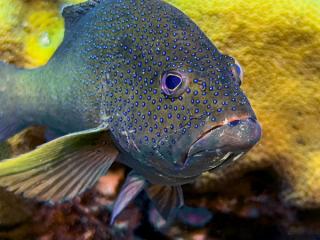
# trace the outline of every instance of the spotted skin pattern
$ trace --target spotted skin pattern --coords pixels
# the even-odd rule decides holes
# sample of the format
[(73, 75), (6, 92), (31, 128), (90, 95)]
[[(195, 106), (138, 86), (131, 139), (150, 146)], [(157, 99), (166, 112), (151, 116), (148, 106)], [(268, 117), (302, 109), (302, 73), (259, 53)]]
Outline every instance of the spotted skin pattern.
[[(161, 182), (169, 184), (176, 184), (188, 182), (208, 169), (208, 164), (191, 164), (186, 166), (184, 160), (192, 144), (209, 129), (220, 124), (228, 119), (245, 117), (256, 117), (246, 97), (240, 88), (241, 81), (235, 71), (235, 61), (231, 57), (221, 54), (200, 29), (185, 15), (179, 10), (160, 0), (103, 0), (80, 18), (71, 23), (68, 15), (66, 20), (68, 24), (64, 41), (53, 57), (45, 67), (31, 74), (35, 84), (42, 85), (41, 103), (47, 110), (46, 114), (37, 118), (39, 122), (65, 133), (96, 127), (103, 125), (108, 126), (114, 141), (124, 155), (119, 160), (146, 176), (152, 182)], [(168, 96), (163, 89), (162, 82), (164, 74), (173, 71), (179, 73), (183, 82), (179, 94)], [(61, 104), (51, 104), (59, 99)], [(210, 163), (211, 167), (217, 163)]]
[[(154, 168), (157, 164), (159, 169), (165, 168), (169, 170), (177, 159), (170, 158), (171, 153), (174, 149), (184, 147), (184, 152), (192, 142), (183, 141), (183, 147), (180, 139), (194, 137), (202, 133), (208, 124), (215, 124), (233, 116), (246, 115), (254, 115), (246, 97), (240, 89), (240, 82), (237, 76), (233, 76), (232, 67), (234, 63), (233, 59), (220, 53), (210, 41), (192, 21), (178, 10), (167, 4), (157, 1), (110, 1), (96, 13), (97, 26), (94, 46), (90, 44), (93, 38), (89, 32), (85, 46), (95, 64), (90, 65), (97, 68), (96, 61), (101, 59), (98, 72), (103, 72), (105, 88), (111, 91), (106, 95), (105, 109), (111, 129), (120, 146), (145, 164)], [(160, 85), (163, 74), (171, 70), (175, 70), (185, 77), (187, 87), (184, 93), (176, 97), (165, 95)], [(102, 18), (99, 12), (106, 13)]]

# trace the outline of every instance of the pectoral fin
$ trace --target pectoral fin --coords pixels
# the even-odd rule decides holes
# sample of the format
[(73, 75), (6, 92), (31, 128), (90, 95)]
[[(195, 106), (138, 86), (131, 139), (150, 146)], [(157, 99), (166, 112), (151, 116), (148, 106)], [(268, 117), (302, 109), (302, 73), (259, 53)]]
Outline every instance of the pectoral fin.
[(116, 200), (114, 204), (111, 220), (112, 225), (118, 216), (141, 191), (145, 190), (147, 194), (153, 203), (160, 215), (166, 220), (171, 217), (175, 215), (176, 211), (184, 204), (183, 195), (181, 186), (171, 186), (152, 184), (148, 183), (143, 177), (136, 173), (132, 171), (127, 177), (125, 182), (122, 187), (119, 195)]
[(156, 208), (162, 217), (166, 220), (172, 216), (174, 216), (177, 210), (184, 204), (183, 195), (182, 189), (181, 186), (177, 186), (155, 185), (149, 185), (151, 186), (146, 189), (147, 194), (154, 204)]
[(15, 158), (6, 160), (0, 163), (0, 186), (7, 187), (8, 190), (18, 193), (23, 193), (24, 196), (41, 200), (61, 201), (70, 199), (83, 192), (94, 185), (100, 176), (104, 175), (118, 155), (118, 151), (112, 142), (107, 129), (91, 129), (91, 130), (70, 134), (52, 141), (39, 147), (33, 151)]

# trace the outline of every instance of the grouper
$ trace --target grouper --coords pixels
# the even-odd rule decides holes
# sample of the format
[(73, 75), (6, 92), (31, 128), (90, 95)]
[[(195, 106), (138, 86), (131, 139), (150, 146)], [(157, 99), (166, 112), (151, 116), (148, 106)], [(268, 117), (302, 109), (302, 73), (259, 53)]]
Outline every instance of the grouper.
[(220, 52), (192, 20), (176, 8), (160, 0), (100, 0), (66, 7), (63, 12), (66, 27), (64, 41), (46, 65), (36, 69), (21, 69), (4, 63), (0, 64), (0, 142), (6, 139), (29, 125), (43, 125), (59, 136), (28, 153), (0, 162), (0, 186), (25, 197), (55, 203), (69, 200), (93, 187), (99, 178), (104, 175), (115, 161), (126, 165), (131, 169), (114, 204), (112, 216), (112, 222), (141, 191), (145, 191), (162, 217), (166, 219), (173, 215), (183, 204), (183, 195), (181, 185), (192, 182), (204, 172), (221, 170), (239, 159), (257, 143), (261, 136), (261, 129), (251, 105), (240, 87), (243, 77), (243, 70), (235, 59)]

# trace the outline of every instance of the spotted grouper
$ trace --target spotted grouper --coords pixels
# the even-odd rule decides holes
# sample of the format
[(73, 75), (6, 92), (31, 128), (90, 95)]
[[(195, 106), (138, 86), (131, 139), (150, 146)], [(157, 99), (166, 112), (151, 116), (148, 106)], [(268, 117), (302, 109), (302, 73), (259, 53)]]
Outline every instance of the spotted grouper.
[(192, 20), (176, 8), (160, 0), (102, 0), (88, 2), (65, 8), (63, 12), (66, 25), (64, 41), (51, 59), (44, 67), (30, 70), (21, 69), (2, 63), (0, 67), (0, 142), (29, 125), (43, 125), (60, 136), (32, 151), (0, 163), (0, 185), (18, 194), (41, 201), (59, 202), (69, 200), (91, 188), (115, 161), (132, 168), (113, 207), (112, 223), (119, 214), (141, 191), (145, 191), (162, 217), (166, 219), (173, 215), (183, 203), (182, 185), (193, 181), (204, 172), (220, 169), (240, 158), (260, 140), (261, 128), (246, 96), (240, 88), (243, 72), (236, 60), (221, 53)]

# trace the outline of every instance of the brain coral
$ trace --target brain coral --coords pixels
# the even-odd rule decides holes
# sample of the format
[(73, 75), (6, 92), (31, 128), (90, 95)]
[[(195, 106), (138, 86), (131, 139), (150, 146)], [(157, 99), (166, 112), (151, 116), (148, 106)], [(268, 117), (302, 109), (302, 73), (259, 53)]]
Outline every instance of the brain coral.
[[(243, 86), (263, 126), (263, 139), (255, 149), (243, 159), (218, 173), (207, 173), (197, 181), (196, 186), (199, 191), (210, 191), (214, 190), (231, 179), (238, 178), (247, 171), (269, 167), (273, 167), (282, 179), (285, 187), (283, 193), (284, 199), (291, 204), (303, 207), (320, 207), (320, 125), (318, 121), (320, 117), (320, 87), (319, 83), (320, 73), (320, 2), (313, 0), (284, 0), (280, 1), (272, 0), (268, 1), (260, 0), (235, 0), (231, 1), (219, 0), (168, 0), (192, 18), (204, 31), (222, 52), (236, 57), (245, 69), (245, 78)], [(10, 1), (0, 0), (0, 58), (27, 67), (33, 67), (45, 64), (61, 41), (63, 37), (63, 21), (59, 13), (59, 6), (67, 2), (42, 0), (26, 1), (14, 0)]]

